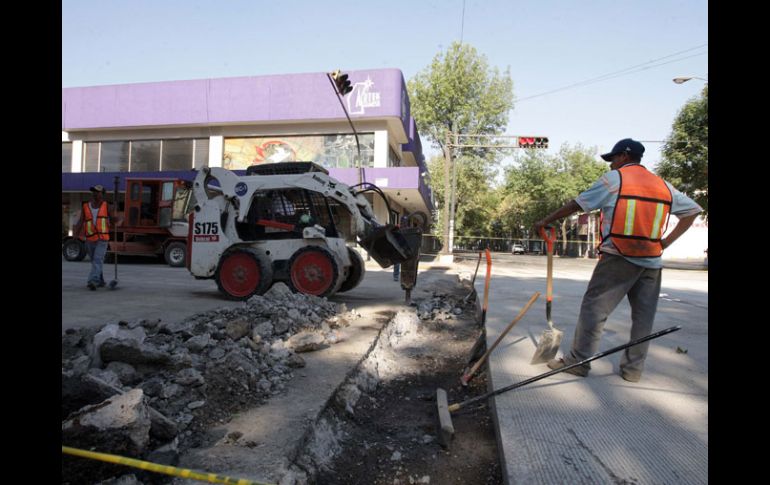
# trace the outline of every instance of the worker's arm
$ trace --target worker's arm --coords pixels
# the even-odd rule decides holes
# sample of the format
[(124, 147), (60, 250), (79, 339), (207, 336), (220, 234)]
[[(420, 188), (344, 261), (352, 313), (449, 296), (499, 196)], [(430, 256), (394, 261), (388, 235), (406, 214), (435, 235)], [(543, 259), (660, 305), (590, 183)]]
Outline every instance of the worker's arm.
[(545, 226), (555, 221), (568, 216), (583, 209), (574, 199), (569, 202), (543, 219), (535, 223), (534, 228), (536, 234), (539, 234), (541, 229)]
[(679, 218), (679, 221), (676, 226), (669, 235), (662, 239), (661, 242), (663, 249), (665, 249), (675, 242), (679, 237), (687, 231), (699, 214), (697, 213), (692, 215)]

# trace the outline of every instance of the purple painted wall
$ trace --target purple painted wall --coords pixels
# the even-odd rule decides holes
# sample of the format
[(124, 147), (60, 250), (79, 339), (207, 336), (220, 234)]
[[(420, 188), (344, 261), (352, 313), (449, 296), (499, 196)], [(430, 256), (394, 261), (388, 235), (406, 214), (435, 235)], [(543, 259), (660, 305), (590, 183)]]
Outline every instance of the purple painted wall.
[[(344, 119), (344, 115), (326, 73), (296, 74), (180, 81), (69, 88), (62, 89), (62, 131), (91, 129), (184, 125)], [(402, 72), (397, 69), (374, 69), (348, 72), (354, 90), (345, 97), (352, 118), (371, 118), (394, 117), (401, 119), (406, 134), (409, 128), (410, 107)]]

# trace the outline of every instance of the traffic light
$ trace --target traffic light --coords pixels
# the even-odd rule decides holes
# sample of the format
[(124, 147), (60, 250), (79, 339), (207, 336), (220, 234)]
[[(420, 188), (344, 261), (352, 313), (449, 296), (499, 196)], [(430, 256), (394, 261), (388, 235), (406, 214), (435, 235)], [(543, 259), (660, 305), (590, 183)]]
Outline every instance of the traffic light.
[(519, 136), (518, 139), (518, 144), (519, 148), (539, 148), (543, 149), (548, 148), (548, 137), (541, 137)]
[(340, 95), (344, 96), (349, 93), (352, 89), (351, 83), (348, 78), (348, 74), (342, 74), (339, 69), (330, 74), (334, 82)]

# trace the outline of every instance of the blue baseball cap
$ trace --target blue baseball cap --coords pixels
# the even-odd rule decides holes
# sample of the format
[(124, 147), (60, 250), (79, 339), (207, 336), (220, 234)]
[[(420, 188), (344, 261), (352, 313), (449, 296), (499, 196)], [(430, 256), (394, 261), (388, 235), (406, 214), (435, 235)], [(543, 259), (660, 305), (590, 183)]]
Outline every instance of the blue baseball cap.
[(626, 138), (619, 141), (615, 144), (611, 152), (601, 155), (601, 158), (608, 162), (612, 161), (612, 157), (621, 153), (626, 153), (639, 156), (641, 158), (646, 148), (641, 143), (630, 138)]

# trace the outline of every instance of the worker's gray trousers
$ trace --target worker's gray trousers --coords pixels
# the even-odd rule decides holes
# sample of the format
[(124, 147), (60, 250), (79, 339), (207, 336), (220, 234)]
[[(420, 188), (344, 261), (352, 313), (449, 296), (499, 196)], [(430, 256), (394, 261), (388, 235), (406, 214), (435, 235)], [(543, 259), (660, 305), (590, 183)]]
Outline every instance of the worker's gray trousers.
[[(605, 253), (596, 266), (583, 299), (571, 350), (563, 359), (569, 364), (585, 359), (598, 352), (601, 335), (607, 318), (627, 294), (631, 309), (632, 321), (630, 339), (634, 340), (649, 335), (652, 329), (661, 287), (661, 269), (649, 269), (634, 264), (622, 257)], [(650, 341), (627, 348), (623, 352), (620, 363), (620, 371), (622, 375), (636, 379), (640, 378)], [(584, 365), (590, 370), (590, 362)]]

